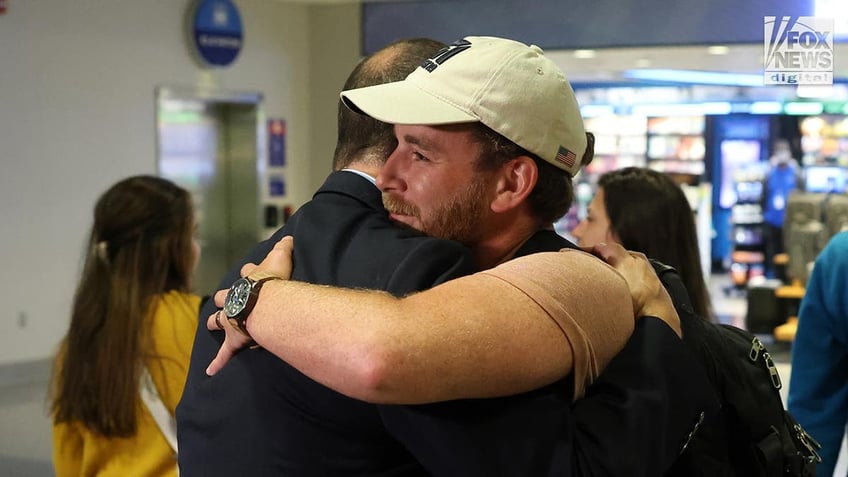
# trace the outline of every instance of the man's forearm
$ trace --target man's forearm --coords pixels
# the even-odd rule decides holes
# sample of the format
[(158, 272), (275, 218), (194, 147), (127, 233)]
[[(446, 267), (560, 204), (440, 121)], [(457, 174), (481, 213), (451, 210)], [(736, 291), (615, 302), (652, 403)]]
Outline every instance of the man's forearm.
[[(294, 282), (269, 282), (264, 286), (247, 326), (257, 343), (317, 381), (351, 397), (373, 402), (403, 404), (422, 403), (461, 398), (501, 396), (536, 388), (550, 383), (567, 374), (571, 366), (569, 347), (556, 325), (530, 300), (496, 278), (479, 277), (472, 279), (459, 279), (426, 292), (399, 299), (382, 292), (341, 289)], [(507, 310), (496, 304), (508, 301)], [(499, 299), (491, 296), (493, 286)]]
[(625, 282), (600, 261), (582, 252), (561, 252), (522, 257), (492, 270), (452, 281), (399, 300), (386, 293), (332, 288), (294, 282), (272, 281), (264, 284), (257, 304), (246, 324), (256, 342), (315, 380), (348, 396), (372, 402), (402, 404), (423, 403), (464, 398), (495, 397), (528, 391), (552, 383), (574, 371), (577, 395), (624, 345), (634, 326), (630, 300)]

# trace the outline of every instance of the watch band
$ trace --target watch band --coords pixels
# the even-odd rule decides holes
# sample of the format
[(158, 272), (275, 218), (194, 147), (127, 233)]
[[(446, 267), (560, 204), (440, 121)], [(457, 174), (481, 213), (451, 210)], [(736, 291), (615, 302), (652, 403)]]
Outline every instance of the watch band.
[(273, 280), (284, 280), (283, 278), (266, 273), (262, 273), (257, 276), (249, 276), (244, 277), (251, 282), (251, 286), (249, 294), (248, 302), (242, 311), (237, 315), (233, 317), (228, 317), (228, 320), (235, 328), (248, 337), (252, 338), (246, 327), (246, 322), (248, 317), (252, 311), (258, 299), (259, 293), (264, 283)]

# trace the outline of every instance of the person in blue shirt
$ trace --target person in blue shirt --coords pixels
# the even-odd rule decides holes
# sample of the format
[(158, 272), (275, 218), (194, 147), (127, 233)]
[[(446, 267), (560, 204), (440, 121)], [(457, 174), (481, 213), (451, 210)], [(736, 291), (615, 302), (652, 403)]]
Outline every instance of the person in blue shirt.
[(788, 398), (788, 408), (797, 420), (822, 446), (819, 452), (823, 460), (817, 469), (819, 476), (832, 476), (848, 421), (848, 232), (841, 232), (833, 237), (817, 258), (800, 307), (798, 327), (792, 351), (792, 368)]
[(783, 230), (786, 206), (789, 195), (799, 187), (799, 175), (797, 161), (793, 158), (788, 140), (782, 139), (775, 142), (773, 157), (771, 157), (771, 169), (765, 180), (764, 195), (765, 202), (763, 215), (765, 231), (764, 243), (765, 247), (765, 269), (768, 277), (774, 278), (774, 256), (784, 252), (784, 245)]

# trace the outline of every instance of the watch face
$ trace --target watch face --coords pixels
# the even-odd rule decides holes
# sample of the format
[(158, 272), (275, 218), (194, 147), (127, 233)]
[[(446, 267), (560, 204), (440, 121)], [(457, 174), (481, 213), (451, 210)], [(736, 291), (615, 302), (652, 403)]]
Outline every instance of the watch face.
[(226, 297), (223, 310), (226, 315), (231, 318), (235, 317), (243, 311), (247, 304), (251, 292), (252, 284), (247, 278), (241, 278), (233, 283)]

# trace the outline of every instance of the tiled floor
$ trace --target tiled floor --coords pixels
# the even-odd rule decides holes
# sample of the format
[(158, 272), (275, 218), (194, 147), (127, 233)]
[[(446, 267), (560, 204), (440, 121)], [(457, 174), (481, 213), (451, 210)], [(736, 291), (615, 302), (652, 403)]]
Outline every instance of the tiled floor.
[[(49, 372), (49, 363), (41, 362), (11, 367), (0, 367), (0, 477), (52, 477), (50, 424), (46, 411), (46, 391)], [(729, 278), (722, 274), (711, 278), (710, 289), (715, 310), (721, 322), (744, 327), (744, 319), (747, 309), (747, 302), (743, 294), (725, 294), (723, 290), (730, 284)], [(789, 348), (779, 343), (766, 343), (773, 355), (784, 383), (788, 383), (790, 374)], [(845, 443), (836, 475), (845, 476), (848, 469)], [(784, 399), (789, 386), (783, 386)]]

